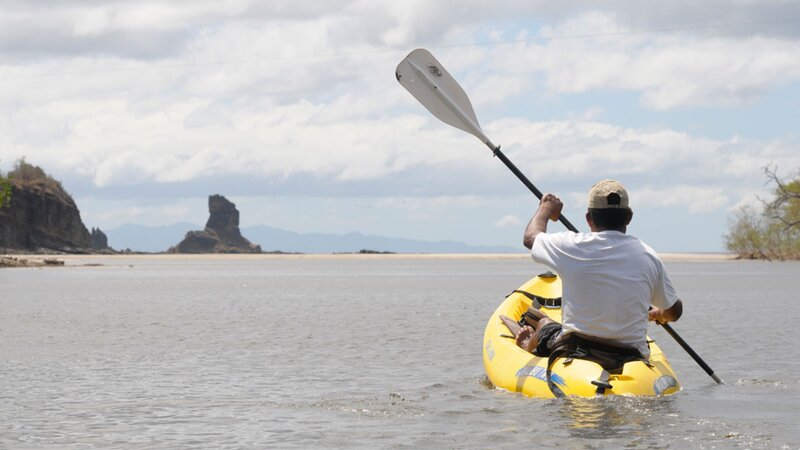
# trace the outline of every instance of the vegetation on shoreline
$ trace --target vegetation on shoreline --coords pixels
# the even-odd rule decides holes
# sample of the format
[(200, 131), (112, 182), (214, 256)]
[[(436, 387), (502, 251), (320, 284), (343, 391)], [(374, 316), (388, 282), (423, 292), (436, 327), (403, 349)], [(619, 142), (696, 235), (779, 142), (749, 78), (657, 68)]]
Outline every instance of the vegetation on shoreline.
[(772, 200), (761, 199), (764, 208), (760, 212), (751, 207), (743, 207), (736, 213), (725, 239), (728, 250), (737, 254), (739, 258), (774, 260), (800, 259), (800, 169), (792, 179), (780, 179), (775, 170), (767, 166), (764, 171), (769, 183), (774, 185)]

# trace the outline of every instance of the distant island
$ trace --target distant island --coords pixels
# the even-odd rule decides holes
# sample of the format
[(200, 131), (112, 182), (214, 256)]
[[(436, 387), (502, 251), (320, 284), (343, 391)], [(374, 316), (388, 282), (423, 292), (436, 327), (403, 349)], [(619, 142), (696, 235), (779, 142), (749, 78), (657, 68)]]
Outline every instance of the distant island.
[(261, 247), (251, 242), (242, 236), (239, 227), (239, 213), (234, 204), (221, 195), (211, 195), (208, 200), (209, 210), (209, 218), (203, 231), (189, 231), (182, 241), (169, 249), (167, 253), (262, 253)]

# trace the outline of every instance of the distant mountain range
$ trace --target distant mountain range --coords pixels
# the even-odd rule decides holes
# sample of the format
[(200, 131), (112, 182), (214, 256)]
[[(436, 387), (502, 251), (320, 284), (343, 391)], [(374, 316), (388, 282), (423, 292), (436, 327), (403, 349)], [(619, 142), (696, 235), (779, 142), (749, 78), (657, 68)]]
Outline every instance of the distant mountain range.
[[(363, 234), (358, 232), (353, 232), (346, 234), (310, 233), (299, 233), (260, 225), (241, 229), (242, 235), (255, 244), (260, 245), (264, 252), (279, 251), (290, 253), (335, 253), (358, 252), (362, 250), (403, 253), (521, 253), (522, 249), (503, 246), (476, 246), (454, 241), (425, 241)], [(130, 250), (144, 252), (163, 252), (180, 242), (188, 231), (204, 229), (202, 225), (182, 222), (164, 226), (148, 226), (129, 224), (105, 231), (110, 246), (117, 250)]]

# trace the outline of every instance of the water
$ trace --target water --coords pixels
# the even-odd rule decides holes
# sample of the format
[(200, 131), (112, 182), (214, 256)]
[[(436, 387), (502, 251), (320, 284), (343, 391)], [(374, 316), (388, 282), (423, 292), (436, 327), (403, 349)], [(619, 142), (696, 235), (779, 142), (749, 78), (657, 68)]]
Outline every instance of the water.
[(536, 400), (489, 387), (481, 363), (481, 340), (486, 321), (503, 296), (543, 269), (525, 258), (297, 257), (184, 257), (75, 257), (63, 268), (0, 270), (0, 448), (18, 449), (207, 448), (577, 448), (800, 448), (800, 333), (797, 328), (800, 264), (724, 261), (667, 263), (685, 306), (685, 317), (673, 326), (729, 384), (718, 387), (662, 330), (651, 326), (651, 334), (667, 353), (683, 385), (683, 391), (671, 397), (652, 399), (630, 398)]

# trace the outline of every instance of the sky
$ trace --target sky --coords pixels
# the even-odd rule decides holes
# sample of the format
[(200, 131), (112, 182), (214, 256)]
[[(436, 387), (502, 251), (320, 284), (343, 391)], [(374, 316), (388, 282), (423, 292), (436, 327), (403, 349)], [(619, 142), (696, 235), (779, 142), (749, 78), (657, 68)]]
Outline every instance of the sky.
[[(661, 252), (723, 252), (725, 234), (735, 211), (770, 195), (763, 168), (770, 165), (783, 177), (795, 176), (800, 168), (800, 4), (790, 0), (707, 0), (702, 2), (580, 1), (357, 0), (231, 1), (0, 0), (0, 170), (7, 172), (20, 157), (47, 170), (73, 195), (86, 225), (107, 230), (126, 224), (206, 223), (208, 195), (223, 194), (238, 206), (242, 227), (262, 224), (298, 232), (361, 233), (435, 241), (455, 240), (471, 244), (521, 246), (522, 231), (539, 202), (477, 138), (434, 119), (395, 79), (394, 68), (413, 48), (428, 48), (466, 90), (484, 131), (540, 190), (554, 193), (565, 201), (564, 216), (585, 231), (586, 192), (598, 179), (616, 178), (628, 187), (635, 218), (628, 230)], [(554, 222), (549, 230), (564, 230)]]

